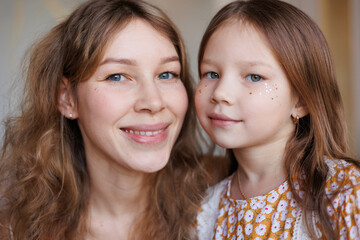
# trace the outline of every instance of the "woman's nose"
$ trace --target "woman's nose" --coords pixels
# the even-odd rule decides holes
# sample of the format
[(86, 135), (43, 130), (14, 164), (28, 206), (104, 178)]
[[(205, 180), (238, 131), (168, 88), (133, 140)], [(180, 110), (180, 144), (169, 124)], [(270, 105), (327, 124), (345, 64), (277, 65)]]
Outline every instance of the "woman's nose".
[(142, 111), (152, 113), (152, 114), (161, 111), (164, 107), (165, 109), (165, 103), (162, 94), (155, 81), (151, 80), (152, 81), (146, 81), (142, 82), (140, 87), (139, 90), (139, 97), (136, 102), (135, 107), (135, 111), (141, 112)]

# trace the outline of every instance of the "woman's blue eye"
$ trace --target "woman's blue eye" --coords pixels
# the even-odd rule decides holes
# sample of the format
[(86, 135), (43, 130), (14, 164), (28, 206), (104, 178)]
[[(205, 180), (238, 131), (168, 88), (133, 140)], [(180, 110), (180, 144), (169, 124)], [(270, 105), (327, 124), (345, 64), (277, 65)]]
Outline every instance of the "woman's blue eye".
[(206, 74), (205, 72), (205, 77), (209, 79), (218, 79), (219, 78), (219, 74), (218, 74), (215, 72), (207, 72)]
[(161, 73), (158, 77), (159, 79), (166, 80), (172, 79), (178, 77), (178, 74), (173, 73), (169, 72), (165, 72)]
[(254, 74), (250, 74), (248, 75), (244, 78), (248, 81), (253, 82), (257, 82), (263, 79), (261, 76)]
[(105, 79), (107, 79), (113, 82), (117, 82), (125, 80), (125, 76), (122, 74), (114, 74), (110, 75), (110, 76)]

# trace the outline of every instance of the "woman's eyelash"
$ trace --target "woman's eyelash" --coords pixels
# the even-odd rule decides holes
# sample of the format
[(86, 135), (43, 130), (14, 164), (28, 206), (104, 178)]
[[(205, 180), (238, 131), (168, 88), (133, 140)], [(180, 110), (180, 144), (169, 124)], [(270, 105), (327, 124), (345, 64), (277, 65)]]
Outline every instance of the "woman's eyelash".
[(124, 81), (122, 80), (126, 79), (126, 78), (124, 74), (116, 73), (118, 74), (112, 74), (105, 78), (107, 80), (111, 80), (109, 81), (115, 82)]
[[(128, 79), (128, 78), (125, 74), (117, 73), (115, 74), (111, 74), (106, 77), (105, 80), (108, 80), (114, 82), (119, 82)], [(176, 79), (177, 78), (181, 75), (175, 72), (167, 71), (166, 72), (162, 72), (162, 73), (158, 75), (158, 78), (164, 80)]]
[(159, 74), (158, 78), (161, 79), (165, 79), (163, 80), (178, 78), (179, 76), (179, 74), (174, 72), (168, 71), (166, 72), (162, 72), (164, 73)]

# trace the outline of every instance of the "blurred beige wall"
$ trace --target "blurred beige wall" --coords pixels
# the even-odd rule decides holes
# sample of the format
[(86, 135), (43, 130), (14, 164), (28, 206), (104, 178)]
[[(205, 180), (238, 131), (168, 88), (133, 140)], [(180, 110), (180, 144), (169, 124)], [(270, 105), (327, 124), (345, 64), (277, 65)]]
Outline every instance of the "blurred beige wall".
[[(20, 62), (24, 55), (26, 50), (35, 40), (39, 38), (51, 29), (56, 24), (67, 16), (69, 12), (73, 10), (82, 0), (0, 0), (0, 79), (0, 121), (2, 122), (10, 111), (16, 106), (21, 95), (22, 85), (18, 84), (18, 81), (21, 77), (21, 73)], [(3, 132), (2, 124), (0, 127), (0, 137)]]
[(351, 150), (359, 156), (360, 156), (360, 136), (359, 134), (360, 126), (359, 110), (360, 111), (358, 92), (359, 94), (359, 79), (360, 77), (358, 68), (360, 67), (359, 59), (360, 57), (360, 52), (359, 48), (360, 44), (359, 32), (360, 24), (359, 20), (360, 6), (360, 1), (356, 0), (321, 0), (319, 10), (319, 24), (322, 29), (331, 49), (334, 62), (336, 69), (336, 75), (342, 96), (345, 109), (345, 115), (350, 134), (349, 139)]
[(353, 73), (352, 71), (353, 90), (352, 88), (354, 98), (353, 105), (353, 109), (349, 110), (355, 112), (355, 127), (354, 132), (351, 136), (355, 139), (354, 149), (356, 152), (358, 157), (360, 158), (360, 13), (360, 0), (352, 0), (350, 6), (351, 10), (350, 14), (352, 19), (351, 22), (351, 31), (352, 60), (351, 65), (352, 63), (352, 67)]
[[(319, 24), (328, 40), (331, 48), (336, 66), (337, 74), (342, 95), (344, 100), (346, 117), (350, 131), (351, 149), (360, 158), (360, 98), (359, 94), (360, 90), (360, 16), (360, 0), (285, 0), (303, 10)], [(20, 60), (27, 49), (33, 41), (41, 36), (62, 19), (84, 0), (0, 0), (0, 7), (0, 59), (0, 120), (4, 119), (19, 95), (19, 91), (10, 91), (12, 82), (21, 77), (19, 68)], [(197, 80), (197, 53), (201, 37), (212, 16), (223, 6), (231, 0), (147, 0), (163, 9), (177, 25), (184, 38), (193, 74)]]

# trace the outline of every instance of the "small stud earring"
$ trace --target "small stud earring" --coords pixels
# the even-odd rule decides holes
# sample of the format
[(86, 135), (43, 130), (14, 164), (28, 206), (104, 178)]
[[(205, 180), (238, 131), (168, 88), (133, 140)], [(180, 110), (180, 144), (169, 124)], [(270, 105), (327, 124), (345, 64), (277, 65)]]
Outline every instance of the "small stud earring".
[(294, 117), (292, 116), (293, 123), (296, 125), (298, 122), (300, 117), (298, 116), (300, 115), (296, 115), (296, 117)]
[(73, 114), (71, 113), (69, 113), (69, 118), (72, 118), (73, 116)]

